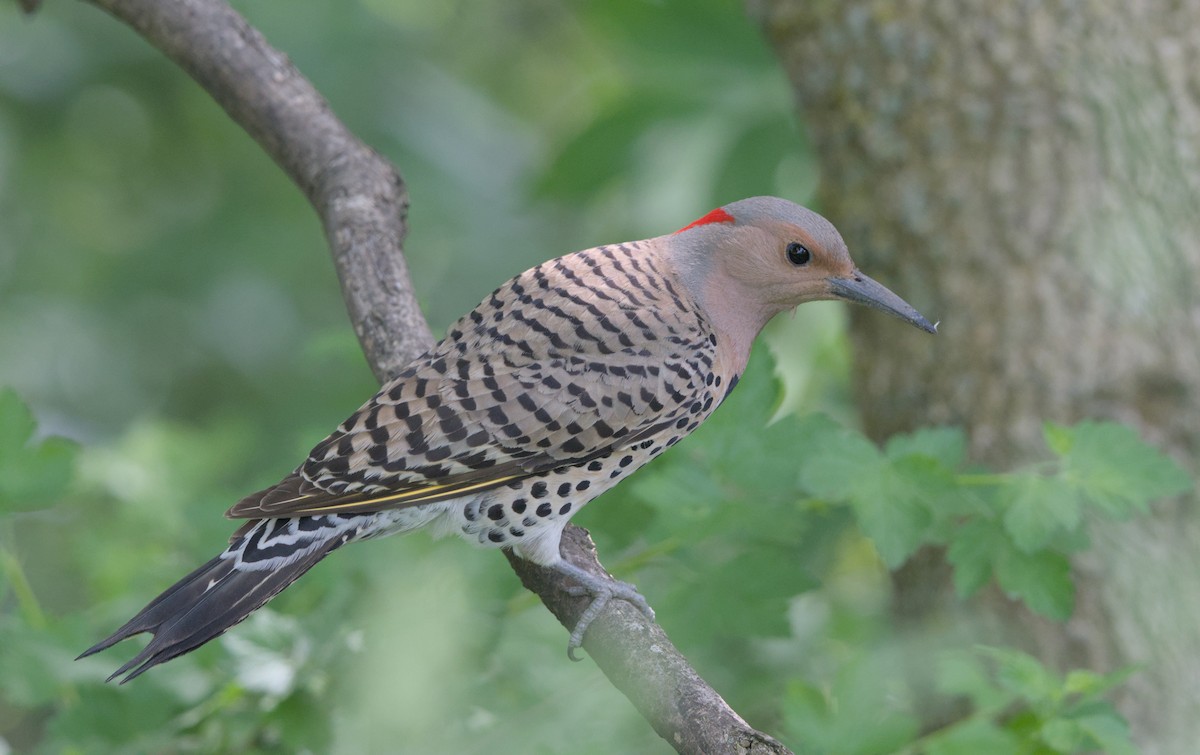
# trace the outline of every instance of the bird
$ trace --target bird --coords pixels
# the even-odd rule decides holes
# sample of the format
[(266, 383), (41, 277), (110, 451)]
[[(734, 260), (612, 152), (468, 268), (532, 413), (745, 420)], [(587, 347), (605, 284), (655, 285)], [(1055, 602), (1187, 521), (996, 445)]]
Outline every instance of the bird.
[(206, 643), (245, 619), (331, 552), (349, 543), (426, 528), (435, 536), (456, 535), (479, 545), (511, 549), (516, 555), (568, 576), (592, 601), (568, 638), (568, 654), (574, 661), (589, 623), (610, 598), (628, 600), (653, 620), (652, 608), (632, 584), (597, 577), (561, 558), (558, 542), (565, 526), (585, 505), (695, 430), (734, 389), (746, 367), (754, 339), (771, 318), (811, 300), (845, 300), (881, 310), (931, 334), (938, 328), (892, 291), (858, 271), (840, 234), (824, 216), (785, 199), (763, 196), (739, 200), (713, 210), (675, 232), (649, 239), (599, 246), (545, 261), (504, 283), (448, 329), (446, 337), (412, 361), (310, 452), (305, 461), (278, 483), (239, 500), (225, 515), (243, 521), (221, 553), (168, 588), (119, 629), (80, 655), (86, 657), (142, 632), (154, 635), (144, 648), (109, 677), (124, 682)]

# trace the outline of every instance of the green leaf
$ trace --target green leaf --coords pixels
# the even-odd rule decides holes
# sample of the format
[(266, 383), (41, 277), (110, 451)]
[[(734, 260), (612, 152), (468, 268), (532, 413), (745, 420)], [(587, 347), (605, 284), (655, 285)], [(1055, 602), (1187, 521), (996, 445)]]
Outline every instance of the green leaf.
[(1050, 422), (1046, 422), (1043, 428), (1043, 435), (1048, 448), (1057, 456), (1066, 456), (1070, 451), (1074, 443), (1073, 433), (1070, 428)]
[(963, 526), (954, 537), (946, 555), (955, 568), (954, 581), (958, 595), (968, 597), (985, 584), (993, 571), (1002, 589), (1011, 597), (1023, 600), (1035, 611), (1051, 618), (1065, 620), (1073, 609), (1074, 586), (1071, 580), (1069, 563), (1063, 554), (1046, 550), (1029, 553), (1022, 552), (995, 524), (985, 519), (977, 519)]
[(921, 428), (909, 434), (897, 435), (889, 439), (886, 445), (886, 456), (895, 462), (908, 456), (921, 456), (935, 460), (948, 470), (958, 469), (963, 463), (966, 455), (966, 438), (961, 428), (940, 427), (936, 428)]
[(19, 454), (33, 434), (35, 427), (35, 423), (32, 414), (11, 388), (0, 389), (0, 460)]
[(969, 697), (976, 709), (998, 709), (1008, 704), (1013, 696), (996, 686), (978, 653), (964, 650), (952, 650), (941, 653), (937, 659), (937, 689), (943, 694), (952, 696), (959, 695)]
[(1000, 728), (988, 721), (975, 719), (951, 727), (944, 733), (932, 737), (922, 751), (927, 755), (959, 755), (981, 753), (1013, 753), (1021, 751), (1021, 741), (1019, 737), (1007, 730)]
[(1086, 749), (1090, 738), (1077, 721), (1069, 719), (1051, 719), (1043, 724), (1039, 732), (1039, 736), (1043, 742), (1055, 751), (1061, 753), (1074, 753)]
[(885, 473), (887, 466), (884, 458), (872, 443), (862, 435), (835, 425), (827, 419), (828, 429), (820, 433), (821, 442), (800, 460), (800, 482), (807, 490), (815, 495), (834, 500), (846, 500), (856, 495), (865, 496), (880, 492), (885, 486)]
[(1184, 492), (1194, 485), (1185, 471), (1169, 457), (1141, 440), (1133, 429), (1114, 422), (1083, 422), (1070, 429), (1071, 442), (1068, 450), (1062, 457), (1066, 479), (1084, 492), (1087, 501), (1116, 517), (1126, 517), (1136, 510), (1144, 510), (1151, 500)]
[[(882, 559), (891, 568), (897, 567), (924, 542), (931, 520), (928, 500), (938, 492), (936, 473), (932, 472), (927, 459), (903, 455), (901, 464), (894, 465), (864, 436), (825, 420), (813, 434), (818, 440), (801, 458), (800, 483), (810, 493), (831, 500), (845, 500), (851, 504), (863, 532), (872, 539)], [(812, 429), (816, 421), (806, 420), (805, 426)]]
[(1059, 678), (1033, 656), (1015, 649), (996, 647), (980, 647), (979, 651), (981, 655), (992, 660), (996, 666), (996, 678), (999, 685), (1023, 698), (1035, 707), (1054, 702), (1058, 698), (1061, 685)]
[(1017, 547), (1027, 553), (1032, 553), (1046, 546), (1056, 534), (1064, 530), (1073, 531), (1079, 526), (1081, 518), (1081, 508), (1076, 491), (1059, 478), (1046, 478), (1031, 474), (1023, 474), (1014, 477), (1010, 489), (1013, 497), (1004, 517), (1004, 525)]
[(1103, 752), (1107, 755), (1134, 755), (1137, 751), (1132, 742), (1128, 726), (1124, 720), (1114, 712), (1081, 716), (1076, 719), (1079, 726), (1092, 740), (1088, 749), (1094, 749)]
[(957, 593), (961, 598), (969, 597), (989, 581), (992, 575), (994, 563), (998, 556), (1004, 552), (1006, 546), (1003, 535), (992, 522), (981, 518), (967, 523), (956, 532), (947, 551), (947, 558), (954, 567), (953, 579)]
[(798, 681), (789, 685), (783, 704), (784, 727), (789, 737), (803, 744), (805, 752), (826, 752), (850, 755), (881, 755), (892, 752), (910, 741), (920, 728), (916, 719), (897, 707), (897, 699), (901, 698), (898, 663), (895, 656), (858, 656), (841, 666), (832, 680), (820, 689)]
[(12, 390), (0, 390), (0, 511), (17, 511), (37, 508), (60, 497), (69, 483), (77, 449), (73, 443), (60, 438), (49, 438), (37, 444), (31, 443), (35, 428), (33, 416)]
[(697, 573), (703, 583), (685, 588), (687, 593), (677, 601), (685, 613), (676, 615), (675, 621), (689, 613), (691, 622), (705, 637), (722, 636), (784, 636), (788, 631), (787, 611), (789, 599), (817, 585), (804, 571), (793, 566), (795, 559), (790, 549), (780, 544), (760, 541), (729, 559), (713, 565), (710, 571)]
[(891, 468), (886, 468), (881, 476), (873, 479), (866, 478), (856, 487), (851, 502), (862, 530), (874, 543), (883, 561), (892, 569), (899, 567), (924, 541), (931, 519), (928, 509), (922, 505), (923, 490), (911, 484), (911, 480)]
[(1022, 553), (1011, 544), (994, 563), (995, 575), (1000, 586), (1009, 597), (1021, 599), (1035, 612), (1052, 619), (1063, 621), (1070, 617), (1074, 604), (1074, 584), (1071, 579), (1069, 561), (1063, 554), (1045, 550), (1030, 554)]

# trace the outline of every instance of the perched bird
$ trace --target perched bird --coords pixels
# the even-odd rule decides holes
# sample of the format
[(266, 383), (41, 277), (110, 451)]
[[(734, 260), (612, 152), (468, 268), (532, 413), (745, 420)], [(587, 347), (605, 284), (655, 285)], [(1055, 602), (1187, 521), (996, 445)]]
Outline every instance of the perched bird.
[(836, 229), (820, 215), (779, 197), (754, 197), (720, 207), (670, 235), (589, 249), (542, 263), (505, 283), (451, 327), (446, 337), (402, 371), (312, 450), (307, 459), (281, 482), (236, 502), (226, 516), (245, 520), (224, 551), (168, 589), (122, 627), (79, 657), (90, 655), (141, 632), (155, 635), (145, 648), (111, 676), (128, 681), (152, 667), (199, 647), (246, 618), (333, 550), (351, 542), (428, 527), (435, 536), (454, 534), (485, 546), (509, 547), (519, 556), (571, 576), (594, 601), (569, 638), (571, 656), (600, 605), (614, 597), (629, 600), (652, 617), (649, 607), (633, 586), (599, 579), (560, 558), (559, 541), (564, 526), (584, 505), (697, 428), (736, 386), (756, 335), (774, 315), (812, 300), (844, 299), (881, 309), (931, 333), (936, 327), (895, 294), (858, 271)]

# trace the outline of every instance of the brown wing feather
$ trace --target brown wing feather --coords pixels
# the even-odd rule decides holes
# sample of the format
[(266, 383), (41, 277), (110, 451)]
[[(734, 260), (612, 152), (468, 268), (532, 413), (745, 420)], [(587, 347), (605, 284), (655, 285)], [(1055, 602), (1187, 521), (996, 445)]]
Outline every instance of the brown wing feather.
[[(614, 447), (606, 447), (581, 458), (565, 462), (545, 460), (539, 465), (512, 462), (501, 466), (464, 473), (434, 484), (409, 484), (387, 492), (373, 493), (362, 492), (334, 495), (310, 483), (295, 472), (276, 485), (244, 498), (226, 512), (226, 517), (253, 519), (286, 516), (363, 513), (421, 505), (488, 490), (515, 480), (535, 476), (560, 467), (581, 464), (615, 451)], [(650, 426), (626, 439), (619, 447), (626, 447), (660, 431), (662, 426)]]
[[(561, 467), (579, 464), (632, 445), (670, 425), (703, 393), (715, 347), (708, 328), (695, 314), (666, 307), (654, 310), (659, 332), (628, 326), (651, 314), (630, 315), (626, 304), (586, 286), (566, 283), (571, 276), (554, 260), (520, 276), (451, 327), (449, 336), (412, 364), (313, 449), (305, 463), (277, 485), (241, 500), (226, 515), (238, 518), (362, 512), (419, 505), (486, 490)], [(538, 300), (526, 291), (542, 291)], [(672, 313), (669, 322), (659, 312)]]

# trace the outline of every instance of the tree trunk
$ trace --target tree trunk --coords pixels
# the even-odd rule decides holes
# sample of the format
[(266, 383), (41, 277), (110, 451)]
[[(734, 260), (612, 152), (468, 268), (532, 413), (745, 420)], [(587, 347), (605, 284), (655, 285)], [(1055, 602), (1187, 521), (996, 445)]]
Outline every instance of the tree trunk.
[[(1122, 3), (875, 0), (749, 0), (787, 70), (823, 167), (822, 210), (841, 228), (854, 254), (881, 279), (943, 325), (935, 340), (856, 311), (852, 330), (858, 394), (867, 430), (877, 438), (932, 423), (967, 427), (974, 459), (1000, 467), (1042, 454), (1041, 423), (1103, 416), (1131, 424), (1195, 472), (1200, 426), (1200, 85), (1200, 1), (1140, 0)], [(1158, 506), (1152, 515), (1095, 530), (1094, 546), (1075, 563), (1080, 590), (1075, 615), (1065, 626), (1033, 621), (1025, 613), (991, 610), (1056, 665), (1102, 669), (1144, 663), (1118, 699), (1146, 753), (1191, 753), (1200, 737), (1200, 523), (1191, 500)], [(931, 618), (950, 601), (945, 565), (928, 567), (926, 554), (897, 575), (897, 616)]]

